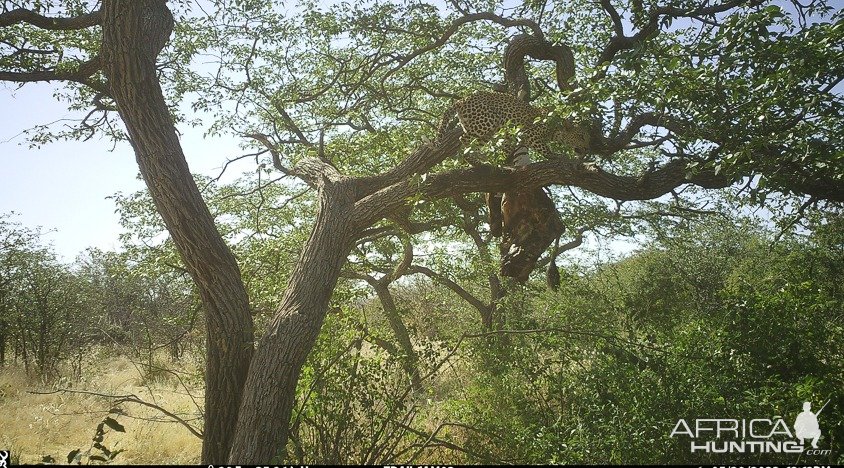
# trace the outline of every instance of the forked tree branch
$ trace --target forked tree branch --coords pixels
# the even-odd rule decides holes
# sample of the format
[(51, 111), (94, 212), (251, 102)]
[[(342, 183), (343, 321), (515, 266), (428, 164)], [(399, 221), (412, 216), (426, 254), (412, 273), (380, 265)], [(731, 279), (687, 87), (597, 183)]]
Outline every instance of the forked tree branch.
[[(763, 0), (729, 0), (712, 5), (707, 2), (702, 6), (694, 8), (683, 8), (672, 6), (665, 6), (657, 7), (648, 14), (646, 23), (636, 33), (631, 36), (624, 35), (620, 17), (615, 9), (608, 0), (602, 0), (601, 4), (613, 22), (614, 34), (601, 53), (597, 62), (598, 66), (612, 61), (616, 54), (624, 50), (630, 50), (635, 48), (658, 31), (661, 22), (666, 18), (690, 18), (710, 16), (724, 12), (746, 3), (753, 5), (761, 4)], [(592, 78), (599, 81), (605, 74), (605, 68)]]

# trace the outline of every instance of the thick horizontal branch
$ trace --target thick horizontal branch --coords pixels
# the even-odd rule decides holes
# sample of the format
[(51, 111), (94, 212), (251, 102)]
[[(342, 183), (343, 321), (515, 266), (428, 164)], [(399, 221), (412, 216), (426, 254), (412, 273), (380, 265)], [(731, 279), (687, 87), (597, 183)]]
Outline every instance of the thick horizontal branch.
[(575, 186), (599, 195), (617, 200), (645, 200), (657, 198), (681, 185), (689, 183), (706, 188), (723, 188), (731, 185), (729, 179), (704, 172), (687, 178), (686, 162), (681, 160), (672, 161), (660, 168), (637, 176), (622, 176), (607, 172), (591, 164), (567, 159), (558, 159), (535, 163), (519, 168), (504, 168), (489, 166), (482, 166), (430, 175), (425, 183), (419, 184), (404, 181), (382, 189), (358, 201), (355, 208), (360, 215), (357, 219), (368, 224), (403, 205), (410, 198), (419, 195), (436, 198), (474, 192), (486, 192), (501, 193), (552, 185)]
[(813, 179), (799, 179), (791, 182), (796, 189), (801, 192), (816, 198), (840, 203), (844, 203), (844, 181), (838, 180), (834, 180), (827, 178), (817, 178)]
[(83, 29), (100, 24), (101, 18), (101, 14), (99, 10), (84, 15), (73, 17), (49, 17), (38, 14), (31, 10), (22, 8), (18, 8), (4, 13), (0, 13), (0, 27), (5, 27), (21, 23), (27, 23), (42, 29), (67, 31)]

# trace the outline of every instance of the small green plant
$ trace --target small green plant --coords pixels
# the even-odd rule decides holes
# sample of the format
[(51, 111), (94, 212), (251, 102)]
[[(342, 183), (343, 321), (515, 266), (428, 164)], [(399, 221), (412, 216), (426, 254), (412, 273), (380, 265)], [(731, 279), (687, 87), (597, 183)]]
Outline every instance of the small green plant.
[[(113, 461), (118, 454), (124, 451), (124, 449), (112, 450), (107, 447), (103, 443), (107, 428), (117, 432), (125, 432), (124, 426), (110, 416), (106, 416), (97, 426), (96, 431), (93, 437), (91, 446), (83, 452), (81, 448), (70, 451), (67, 455), (66, 460), (68, 464), (77, 464), (81, 465), (84, 459), (89, 465), (97, 462), (106, 463)], [(122, 410), (118, 408), (112, 408), (109, 413), (112, 414), (122, 414)]]

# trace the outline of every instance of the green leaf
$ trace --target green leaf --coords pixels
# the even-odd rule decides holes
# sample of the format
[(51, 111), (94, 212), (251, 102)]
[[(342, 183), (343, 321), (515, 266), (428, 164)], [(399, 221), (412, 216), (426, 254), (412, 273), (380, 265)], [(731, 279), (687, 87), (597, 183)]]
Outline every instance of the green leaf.
[(79, 449), (78, 449), (70, 451), (67, 455), (67, 461), (68, 463), (72, 463), (73, 461), (80, 452), (81, 450)]
[(111, 417), (106, 417), (102, 422), (109, 426), (108, 427), (115, 431), (120, 432), (125, 432), (125, 428), (119, 423)]

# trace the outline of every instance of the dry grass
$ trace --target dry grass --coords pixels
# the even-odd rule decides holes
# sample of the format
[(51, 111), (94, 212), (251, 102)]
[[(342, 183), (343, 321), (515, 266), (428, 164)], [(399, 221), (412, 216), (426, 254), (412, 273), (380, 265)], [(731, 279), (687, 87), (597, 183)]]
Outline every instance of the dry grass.
[[(5, 420), (0, 434), (0, 447), (10, 448), (22, 463), (37, 463), (46, 455), (51, 455), (59, 463), (65, 463), (67, 454), (74, 449), (90, 450), (96, 428), (111, 407), (109, 399), (98, 396), (72, 393), (34, 394), (28, 391), (49, 391), (59, 387), (108, 394), (132, 394), (163, 407), (187, 419), (196, 417), (199, 409), (176, 378), (160, 378), (144, 387), (142, 372), (126, 357), (94, 357), (86, 368), (83, 381), (75, 384), (60, 382), (47, 387), (35, 380), (27, 377), (22, 370), (11, 366), (0, 369), (0, 412)], [(182, 426), (176, 423), (148, 420), (162, 417), (157, 410), (134, 404), (124, 404), (122, 408), (126, 414), (114, 417), (127, 429), (125, 433), (107, 431), (103, 444), (111, 450), (125, 449), (113, 462), (122, 464), (197, 464), (202, 442)], [(188, 386), (196, 402), (202, 405), (202, 390)], [(200, 426), (200, 421), (193, 421), (194, 427)]]

